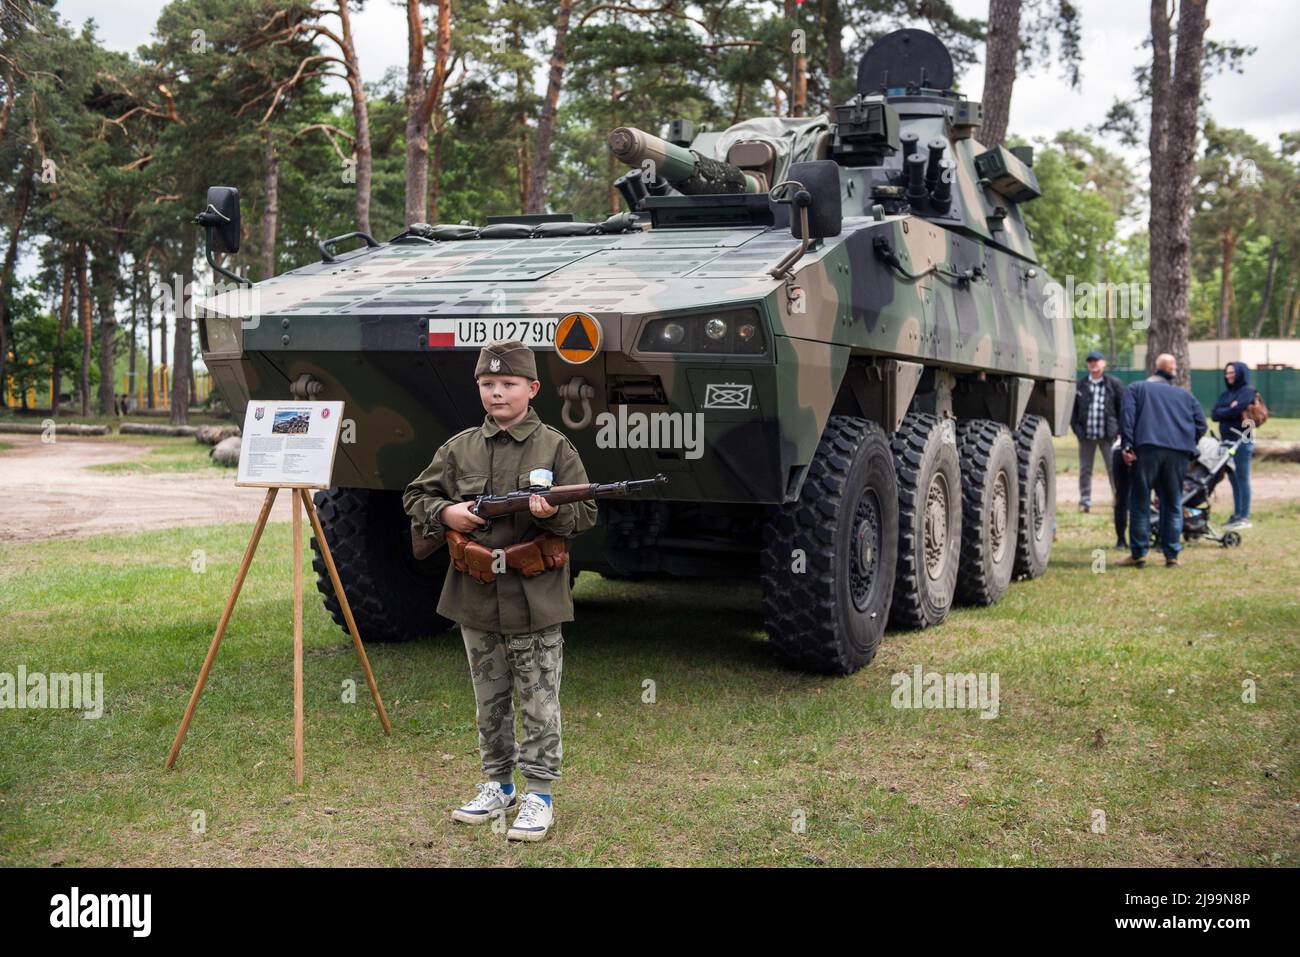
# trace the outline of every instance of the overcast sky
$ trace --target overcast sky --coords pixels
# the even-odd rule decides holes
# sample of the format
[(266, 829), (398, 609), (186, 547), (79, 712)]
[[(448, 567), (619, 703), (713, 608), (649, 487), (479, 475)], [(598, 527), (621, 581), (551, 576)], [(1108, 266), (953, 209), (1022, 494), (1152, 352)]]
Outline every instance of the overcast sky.
[[(1062, 128), (1081, 129), (1100, 122), (1115, 97), (1132, 95), (1134, 67), (1143, 59), (1142, 42), (1148, 31), (1149, 5), (1141, 0), (1077, 0), (1082, 15), (1083, 59), (1080, 89), (1071, 89), (1059, 69), (1048, 66), (1031, 75), (1018, 77), (1014, 89), (1009, 130), (1027, 138), (1049, 137)], [(1229, 74), (1217, 77), (1209, 84), (1210, 112), (1220, 124), (1242, 127), (1271, 146), (1284, 130), (1300, 128), (1300, 56), (1296, 56), (1300, 31), (1295, 0), (1209, 0), (1210, 38), (1257, 47), (1243, 75)], [(101, 41), (111, 47), (132, 52), (149, 39), (165, 0), (58, 0), (60, 14), (76, 26), (91, 16), (97, 20)], [(367, 81), (379, 81), (390, 67), (405, 65), (405, 21), (403, 9), (393, 0), (370, 0), (353, 21), (363, 73)], [(988, 0), (953, 0), (953, 5), (963, 17), (986, 17)], [(961, 88), (978, 98), (984, 81), (981, 63), (960, 78)]]

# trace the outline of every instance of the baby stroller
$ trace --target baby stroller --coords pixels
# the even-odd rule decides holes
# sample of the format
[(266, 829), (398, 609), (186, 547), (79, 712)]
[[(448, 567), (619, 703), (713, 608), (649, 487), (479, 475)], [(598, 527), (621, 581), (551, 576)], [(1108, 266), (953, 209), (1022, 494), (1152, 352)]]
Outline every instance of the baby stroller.
[[(1235, 465), (1234, 457), (1239, 444), (1249, 436), (1240, 435), (1232, 441), (1221, 441), (1206, 435), (1199, 440), (1197, 456), (1190, 463), (1182, 484), (1183, 537), (1186, 542), (1208, 539), (1225, 547), (1238, 547), (1241, 543), (1240, 533), (1234, 530), (1220, 531), (1212, 524), (1210, 516), (1210, 499), (1214, 490)], [(1152, 524), (1158, 522), (1158, 506), (1152, 505)]]

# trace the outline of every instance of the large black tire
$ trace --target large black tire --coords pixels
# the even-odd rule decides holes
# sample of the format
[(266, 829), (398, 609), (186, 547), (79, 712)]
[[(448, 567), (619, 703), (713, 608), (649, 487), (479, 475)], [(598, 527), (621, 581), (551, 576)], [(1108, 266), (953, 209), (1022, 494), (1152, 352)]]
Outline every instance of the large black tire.
[(795, 667), (827, 674), (850, 674), (869, 662), (876, 653), (889, 613), (895, 572), (898, 531), (898, 496), (894, 465), (886, 433), (877, 424), (861, 418), (833, 415), (828, 422), (797, 500), (774, 509), (763, 529), (761, 559), (764, 621), (770, 640), (782, 658)]
[(989, 420), (968, 420), (959, 425), (957, 433), (958, 453), (961, 465), (963, 504), (963, 523), (958, 598), (967, 604), (988, 605), (1001, 599), (1008, 589), (1014, 569), (1019, 513), (1019, 467), (1015, 442), (1006, 426)]
[(1019, 516), (1014, 578), (1019, 579), (1040, 577), (1049, 563), (1055, 527), (1056, 499), (1055, 461), (1050, 428), (1041, 416), (1027, 414), (1022, 421), (1016, 435), (1020, 490)]
[(961, 475), (953, 422), (927, 413), (909, 412), (890, 441), (898, 478), (899, 518), (898, 564), (890, 620), (891, 627), (920, 629), (943, 622), (954, 601), (959, 563), (962, 520)]
[[(402, 510), (400, 492), (342, 488), (333, 488), (315, 493), (314, 500), (327, 541), (363, 641), (398, 642), (429, 636), (451, 628), (453, 623), (436, 612), (448, 561), (446, 547), (420, 562), (411, 555), (410, 520)], [(346, 631), (346, 624), (315, 536), (311, 540), (318, 588), (334, 621)]]

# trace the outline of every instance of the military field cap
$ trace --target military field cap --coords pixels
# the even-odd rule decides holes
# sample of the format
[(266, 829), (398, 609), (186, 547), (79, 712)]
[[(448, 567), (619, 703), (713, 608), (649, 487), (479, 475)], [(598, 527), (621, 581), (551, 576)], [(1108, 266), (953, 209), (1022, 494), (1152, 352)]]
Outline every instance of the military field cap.
[(474, 374), (475, 378), (487, 374), (492, 374), (522, 376), (530, 380), (538, 379), (537, 367), (534, 352), (522, 342), (517, 340), (498, 340), (490, 343), (481, 350)]

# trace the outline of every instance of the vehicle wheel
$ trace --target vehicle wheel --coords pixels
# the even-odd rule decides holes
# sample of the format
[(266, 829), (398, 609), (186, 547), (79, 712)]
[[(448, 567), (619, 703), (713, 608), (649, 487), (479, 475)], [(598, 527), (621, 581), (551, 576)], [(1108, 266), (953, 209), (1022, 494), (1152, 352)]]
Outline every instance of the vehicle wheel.
[(1036, 415), (1026, 415), (1016, 433), (1020, 492), (1018, 529), (1014, 573), (1016, 579), (1039, 577), (1045, 572), (1049, 561), (1054, 533), (1056, 505), (1055, 461), (1051, 433), (1045, 419)]
[(876, 653), (889, 613), (895, 575), (898, 534), (898, 493), (893, 458), (886, 434), (877, 424), (861, 418), (833, 415), (828, 422), (797, 500), (774, 509), (763, 529), (761, 559), (764, 625), (777, 652), (793, 666), (822, 673), (850, 674), (869, 662)]
[(1235, 531), (1226, 531), (1222, 537), (1222, 542), (1224, 547), (1235, 547), (1240, 546), (1242, 539), (1240, 534)]
[(890, 619), (891, 627), (923, 628), (942, 622), (954, 601), (959, 562), (962, 521), (961, 476), (953, 421), (925, 413), (909, 413), (892, 437), (891, 446), (898, 478), (899, 506), (898, 564)]
[[(404, 513), (399, 492), (341, 488), (315, 492), (314, 502), (362, 641), (408, 641), (442, 632), (454, 624), (436, 612), (449, 557), (446, 547), (420, 562), (411, 554), (409, 517)], [(345, 630), (347, 626), (314, 535), (310, 540), (314, 553), (312, 565), (317, 574), (317, 586), (334, 621)]]
[(964, 603), (990, 605), (1003, 597), (1011, 580), (1015, 560), (1019, 497), (1018, 463), (1015, 444), (1007, 427), (990, 420), (969, 420), (960, 424), (956, 433), (962, 480), (963, 510), (962, 537), (958, 596)]

